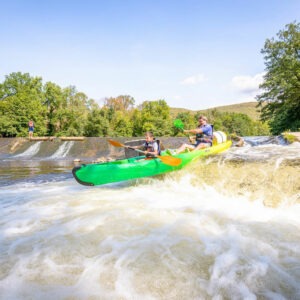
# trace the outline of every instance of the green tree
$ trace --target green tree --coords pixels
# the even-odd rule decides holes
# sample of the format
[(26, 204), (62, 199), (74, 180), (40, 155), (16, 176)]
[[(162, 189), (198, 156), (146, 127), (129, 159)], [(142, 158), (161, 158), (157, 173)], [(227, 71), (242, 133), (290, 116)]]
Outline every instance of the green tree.
[(141, 110), (140, 127), (142, 129), (143, 133), (147, 131), (153, 131), (154, 135), (159, 136), (169, 136), (172, 131), (172, 124), (170, 116), (170, 109), (165, 100), (159, 100), (155, 101), (147, 101), (143, 102), (139, 109)]
[(78, 136), (83, 135), (85, 129), (88, 113), (88, 107), (89, 103), (86, 95), (82, 92), (78, 92), (74, 86), (70, 86), (63, 89), (63, 94), (62, 101), (60, 101), (60, 105), (57, 114), (57, 123), (59, 134), (60, 135), (74, 136)]
[[(1, 113), (0, 118), (0, 137), (4, 136), (5, 137), (13, 137), (17, 136), (18, 132), (17, 130), (18, 126), (17, 122), (14, 120), (10, 120), (12, 119), (8, 116)], [(0, 105), (1, 107), (1, 102)]]
[(134, 112), (134, 105), (135, 101), (134, 98), (128, 95), (121, 95), (115, 98), (113, 97), (107, 98), (104, 100), (104, 104), (102, 109), (106, 112), (106, 117), (109, 122), (110, 126), (110, 135), (115, 136), (132, 136), (133, 132), (133, 123), (132, 116)]
[(46, 134), (46, 110), (44, 104), (44, 96), (42, 82), (42, 77), (32, 77), (27, 73), (22, 74), (20, 71), (6, 76), (4, 81), (0, 86), (0, 120), (1, 136), (27, 136), (28, 132), (28, 121), (33, 120), (35, 124), (35, 134), (42, 135)]
[(263, 88), (263, 93), (257, 96), (258, 105), (261, 109), (261, 121), (268, 121), (272, 134), (279, 134), (287, 130), (297, 131), (300, 127), (300, 23), (295, 22), (290, 24), (286, 25), (285, 29), (280, 31), (277, 35), (278, 39), (267, 39), (261, 52), (264, 56), (266, 68), (266, 73), (264, 77), (264, 81), (259, 88)]
[(133, 128), (133, 132), (132, 135), (136, 137), (139, 137), (143, 135), (144, 134), (142, 120), (142, 116), (141, 109), (135, 108), (132, 113), (131, 118)]
[(110, 126), (108, 118), (106, 117), (105, 110), (101, 110), (101, 109), (94, 107), (88, 114), (86, 124), (84, 130), (85, 137), (86, 136), (92, 137), (99, 136), (106, 136), (110, 135), (111, 131), (110, 130)]
[(55, 135), (57, 132), (59, 124), (58, 121), (59, 121), (59, 117), (58, 116), (59, 110), (64, 99), (63, 100), (64, 95), (62, 90), (61, 87), (51, 82), (47, 82), (44, 87), (45, 100), (44, 104), (46, 105), (47, 113), (47, 131), (48, 135)]
[(117, 114), (115, 127), (114, 134), (114, 135), (119, 136), (128, 137), (132, 136), (133, 130), (133, 126), (131, 121), (129, 117), (119, 112)]

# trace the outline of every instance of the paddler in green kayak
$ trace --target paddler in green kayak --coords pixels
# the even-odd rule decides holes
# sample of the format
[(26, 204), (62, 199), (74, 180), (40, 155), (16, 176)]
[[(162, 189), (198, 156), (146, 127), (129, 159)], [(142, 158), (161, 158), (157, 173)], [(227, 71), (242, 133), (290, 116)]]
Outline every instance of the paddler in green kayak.
[(159, 141), (155, 139), (155, 138), (152, 132), (149, 131), (145, 133), (145, 141), (143, 145), (141, 146), (131, 146), (131, 148), (144, 150), (144, 154), (147, 156), (156, 156), (161, 154), (160, 145)]

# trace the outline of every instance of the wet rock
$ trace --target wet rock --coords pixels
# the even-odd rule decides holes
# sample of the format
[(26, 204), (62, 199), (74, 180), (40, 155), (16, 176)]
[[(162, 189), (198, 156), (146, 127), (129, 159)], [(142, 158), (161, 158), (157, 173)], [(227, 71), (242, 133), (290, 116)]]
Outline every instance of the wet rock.
[(233, 142), (233, 145), (236, 147), (243, 147), (244, 145), (244, 139), (242, 137), (235, 135), (237, 134), (232, 134), (230, 137)]
[(242, 137), (238, 137), (240, 138), (236, 144), (234, 145), (237, 147), (243, 147), (244, 145), (244, 139)]

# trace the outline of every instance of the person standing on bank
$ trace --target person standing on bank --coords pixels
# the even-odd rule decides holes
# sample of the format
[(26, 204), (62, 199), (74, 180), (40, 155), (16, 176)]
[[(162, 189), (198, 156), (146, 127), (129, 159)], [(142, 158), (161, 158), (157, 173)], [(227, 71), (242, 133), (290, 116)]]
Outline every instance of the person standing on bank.
[(29, 138), (30, 140), (33, 136), (34, 128), (34, 123), (31, 119), (28, 123), (28, 126)]
[(189, 133), (196, 134), (196, 143), (194, 144), (184, 144), (179, 147), (175, 152), (174, 154), (178, 154), (188, 149), (192, 151), (212, 146), (213, 136), (213, 126), (209, 124), (207, 124), (207, 118), (204, 116), (200, 116), (198, 120), (199, 124), (197, 128), (195, 129), (188, 130), (184, 130), (185, 133)]

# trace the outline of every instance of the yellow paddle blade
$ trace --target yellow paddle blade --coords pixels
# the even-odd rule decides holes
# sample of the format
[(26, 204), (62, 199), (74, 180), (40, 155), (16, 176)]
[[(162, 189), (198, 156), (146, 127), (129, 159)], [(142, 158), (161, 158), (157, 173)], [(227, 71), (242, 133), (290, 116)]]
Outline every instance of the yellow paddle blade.
[(119, 147), (127, 147), (121, 143), (117, 141), (112, 140), (108, 140), (108, 141), (112, 146)]
[(163, 163), (173, 166), (177, 166), (181, 164), (182, 160), (179, 158), (174, 157), (170, 156), (157, 156)]

